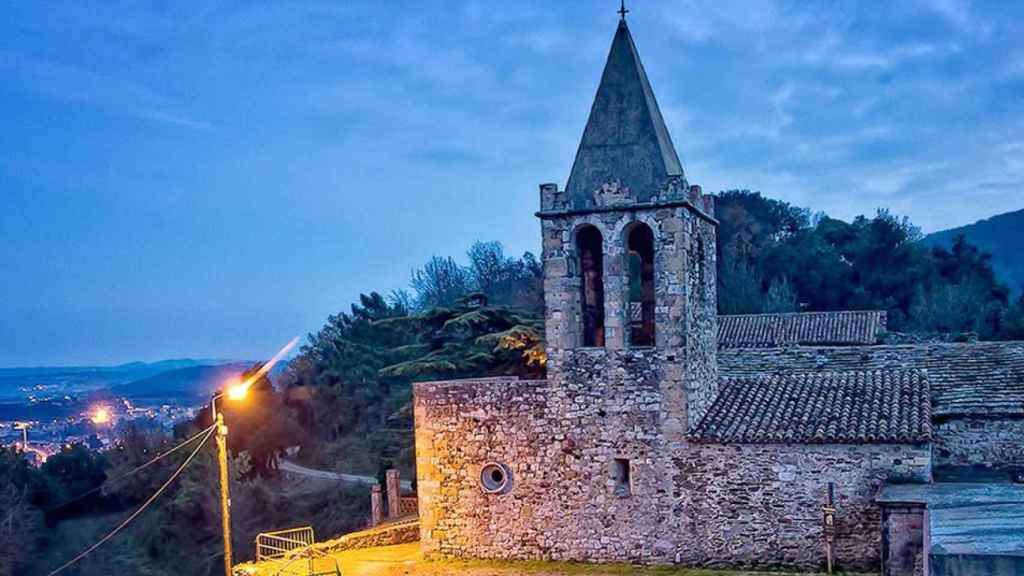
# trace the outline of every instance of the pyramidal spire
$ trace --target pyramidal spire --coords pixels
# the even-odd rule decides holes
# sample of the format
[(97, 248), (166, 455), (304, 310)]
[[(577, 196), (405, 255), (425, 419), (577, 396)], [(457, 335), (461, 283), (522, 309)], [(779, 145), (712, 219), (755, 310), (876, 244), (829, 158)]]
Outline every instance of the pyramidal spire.
[(621, 192), (628, 188), (628, 195), (635, 201), (647, 201), (657, 194), (671, 177), (683, 177), (683, 171), (625, 19), (621, 18), (618, 25), (584, 133), (578, 149), (565, 191), (576, 209), (595, 206), (596, 196), (607, 183), (616, 187)]

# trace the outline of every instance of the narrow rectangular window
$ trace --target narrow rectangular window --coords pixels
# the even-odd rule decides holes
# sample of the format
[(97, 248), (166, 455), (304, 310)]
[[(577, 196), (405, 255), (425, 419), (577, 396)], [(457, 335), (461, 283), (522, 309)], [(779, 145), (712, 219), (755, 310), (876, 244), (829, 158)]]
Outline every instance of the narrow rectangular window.
[(617, 496), (631, 496), (631, 485), (630, 462), (628, 459), (620, 458), (613, 459), (612, 476), (615, 483), (614, 491)]
[(601, 347), (605, 346), (604, 321), (603, 249), (603, 240), (600, 231), (592, 225), (586, 225), (577, 232), (577, 246), (581, 278), (581, 310), (583, 323), (582, 346), (587, 347)]

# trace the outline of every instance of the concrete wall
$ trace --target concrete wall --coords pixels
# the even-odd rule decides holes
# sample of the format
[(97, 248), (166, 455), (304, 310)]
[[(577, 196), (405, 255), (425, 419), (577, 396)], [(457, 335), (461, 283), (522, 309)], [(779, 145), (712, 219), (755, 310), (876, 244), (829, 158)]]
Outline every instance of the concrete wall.
[[(609, 360), (596, 351), (578, 355), (574, 370), (589, 371), (593, 377), (559, 384), (543, 381), (486, 380), (418, 384), (415, 389), (416, 445), (422, 543), (427, 556), (675, 563), (709, 566), (818, 566), (823, 558), (821, 511), (828, 480), (837, 483), (837, 553), (840, 567), (873, 568), (878, 567), (880, 510), (871, 502), (879, 485), (894, 474), (922, 481), (931, 472), (928, 448), (898, 445), (864, 446), (704, 445), (673, 441), (661, 430), (662, 394), (650, 358), (618, 356)], [(480, 470), (491, 461), (508, 465), (515, 484), (506, 494), (488, 494), (480, 487)], [(631, 485), (628, 496), (617, 491), (614, 459), (629, 460)], [(623, 368), (605, 372), (604, 360)], [(602, 373), (616, 377), (601, 381)]]
[(936, 423), (934, 429), (935, 438), (934, 442), (935, 466), (982, 466), (1000, 468), (1014, 466), (1024, 466), (1024, 418), (1011, 419), (975, 418), (964, 417), (943, 420)]

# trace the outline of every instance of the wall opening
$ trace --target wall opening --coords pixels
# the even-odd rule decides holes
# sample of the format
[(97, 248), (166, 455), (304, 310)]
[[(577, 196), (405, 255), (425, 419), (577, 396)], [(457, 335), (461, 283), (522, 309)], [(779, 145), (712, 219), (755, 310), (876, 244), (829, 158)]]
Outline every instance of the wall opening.
[(577, 235), (577, 249), (581, 282), (582, 345), (588, 347), (600, 347), (605, 345), (604, 311), (603, 258), (603, 237), (596, 227), (588, 225), (580, 229)]
[(611, 474), (614, 484), (614, 493), (618, 496), (631, 496), (631, 483), (630, 460), (622, 458), (613, 459)]
[(629, 230), (627, 238), (628, 257), (628, 307), (630, 338), (630, 344), (637, 346), (653, 346), (655, 342), (655, 287), (654, 256), (654, 236), (650, 227), (642, 223), (637, 223)]
[(481, 487), (485, 493), (498, 494), (503, 494), (509, 492), (512, 487), (512, 474), (511, 469), (506, 465), (501, 463), (493, 462), (482, 466), (480, 479)]
[(695, 263), (697, 270), (697, 289), (698, 297), (703, 300), (706, 296), (706, 252), (703, 240), (699, 235), (700, 232), (699, 227), (696, 227), (697, 233)]

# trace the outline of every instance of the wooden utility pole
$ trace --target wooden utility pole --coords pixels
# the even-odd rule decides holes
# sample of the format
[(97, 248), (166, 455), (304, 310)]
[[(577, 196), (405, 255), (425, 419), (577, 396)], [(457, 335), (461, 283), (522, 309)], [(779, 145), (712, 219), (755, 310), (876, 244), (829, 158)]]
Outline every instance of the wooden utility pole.
[(835, 531), (834, 514), (835, 516), (834, 497), (834, 482), (829, 482), (827, 486), (827, 503), (822, 507), (825, 539), (826, 551), (827, 573), (833, 575), (833, 565), (834, 561), (833, 554), (833, 546)]
[(216, 413), (216, 442), (217, 446), (220, 482), (221, 509), (222, 513), (225, 576), (232, 576), (231, 524), (230, 517), (229, 477), (228, 470), (226, 442), (227, 428), (223, 421), (222, 413)]

